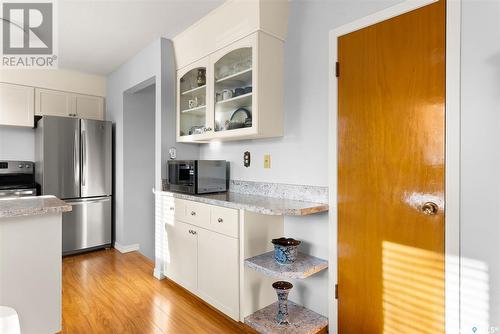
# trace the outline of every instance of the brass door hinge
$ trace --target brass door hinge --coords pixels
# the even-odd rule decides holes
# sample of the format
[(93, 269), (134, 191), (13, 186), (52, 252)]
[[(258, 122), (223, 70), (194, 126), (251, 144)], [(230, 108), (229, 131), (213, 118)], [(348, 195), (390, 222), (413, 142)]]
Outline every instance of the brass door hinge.
[(336, 62), (335, 67), (335, 74), (337, 78), (339, 77), (340, 73), (340, 69), (339, 62)]
[(339, 300), (338, 299), (338, 284), (335, 284), (335, 299)]

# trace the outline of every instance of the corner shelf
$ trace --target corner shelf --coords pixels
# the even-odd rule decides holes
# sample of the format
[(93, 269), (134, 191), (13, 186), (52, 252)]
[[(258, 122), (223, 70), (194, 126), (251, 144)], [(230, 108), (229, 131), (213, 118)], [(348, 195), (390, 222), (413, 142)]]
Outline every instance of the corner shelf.
[(280, 325), (275, 322), (274, 318), (276, 314), (278, 307), (276, 302), (244, 318), (244, 323), (251, 327), (260, 333), (269, 334), (292, 333), (299, 333), (310, 334), (317, 333), (325, 329), (328, 325), (328, 319), (325, 317), (315, 312), (297, 304), (289, 300), (288, 305), (289, 319), (290, 323), (286, 325)]
[(293, 264), (281, 265), (276, 262), (274, 258), (274, 250), (245, 260), (245, 264), (246, 266), (269, 276), (277, 278), (281, 278), (304, 279), (327, 268), (328, 266), (328, 261), (302, 253), (298, 253), (297, 259)]

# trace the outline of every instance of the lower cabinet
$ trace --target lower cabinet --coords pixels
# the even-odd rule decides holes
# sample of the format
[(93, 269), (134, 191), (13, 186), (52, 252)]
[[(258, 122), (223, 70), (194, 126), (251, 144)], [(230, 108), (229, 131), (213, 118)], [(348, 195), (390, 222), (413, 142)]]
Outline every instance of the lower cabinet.
[(166, 276), (170, 278), (190, 291), (197, 289), (197, 266), (198, 262), (197, 255), (197, 235), (193, 226), (186, 224), (174, 219), (166, 223), (166, 227), (167, 249), (165, 263), (165, 270)]
[[(163, 218), (165, 228), (164, 274), (170, 279), (174, 281), (230, 317), (239, 321), (239, 278), (240, 264), (239, 257), (238, 210), (223, 208), (205, 204), (176, 199), (174, 204), (168, 204), (168, 209), (164, 210)], [(173, 200), (165, 198), (165, 201)]]
[(222, 235), (208, 230), (200, 229), (198, 232), (198, 291), (200, 296), (209, 303), (234, 319), (239, 318), (239, 282), (238, 247), (239, 249), (238, 239)]

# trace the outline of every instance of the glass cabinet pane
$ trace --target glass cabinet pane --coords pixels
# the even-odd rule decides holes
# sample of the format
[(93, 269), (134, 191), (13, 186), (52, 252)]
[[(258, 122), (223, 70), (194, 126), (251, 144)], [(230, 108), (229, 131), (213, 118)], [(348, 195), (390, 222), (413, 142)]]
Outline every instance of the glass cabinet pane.
[(214, 65), (214, 102), (215, 131), (224, 131), (249, 127), (252, 127), (252, 47), (244, 47), (232, 51), (222, 57)]
[(183, 136), (203, 133), (206, 123), (206, 98), (207, 94), (206, 83), (206, 67), (199, 67), (191, 70), (181, 77), (179, 82), (180, 92), (179, 101), (180, 105), (179, 118), (180, 131), (179, 135)]

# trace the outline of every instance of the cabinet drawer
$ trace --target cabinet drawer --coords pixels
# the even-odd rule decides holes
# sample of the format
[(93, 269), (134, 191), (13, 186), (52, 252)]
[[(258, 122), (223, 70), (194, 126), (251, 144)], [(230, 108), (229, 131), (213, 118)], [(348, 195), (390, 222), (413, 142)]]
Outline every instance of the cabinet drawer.
[(219, 233), (236, 238), (238, 238), (238, 231), (239, 223), (238, 214), (238, 210), (220, 207), (216, 206), (211, 206), (211, 214), (210, 229)]
[(160, 214), (164, 219), (178, 219), (182, 220), (185, 216), (185, 209), (186, 211), (185, 203), (182, 201), (171, 197), (158, 195), (159, 197), (159, 203), (157, 207), (156, 214)]
[(190, 201), (183, 201), (186, 207), (185, 216), (183, 220), (191, 224), (204, 228), (210, 229), (210, 206), (206, 204)]

